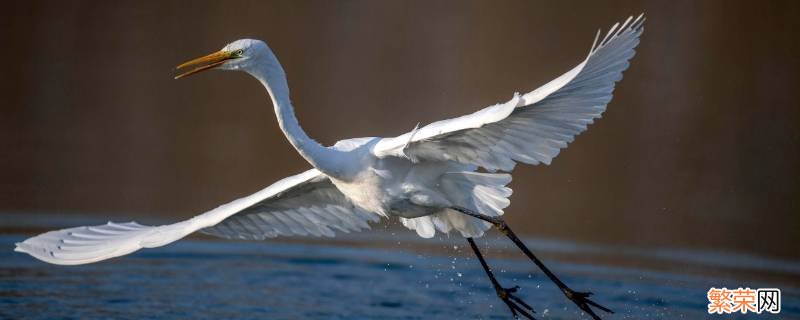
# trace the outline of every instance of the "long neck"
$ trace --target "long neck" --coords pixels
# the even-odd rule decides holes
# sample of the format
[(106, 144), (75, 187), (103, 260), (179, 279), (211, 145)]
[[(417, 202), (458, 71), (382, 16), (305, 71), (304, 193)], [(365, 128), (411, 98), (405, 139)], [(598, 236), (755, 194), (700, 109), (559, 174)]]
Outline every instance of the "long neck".
[(262, 83), (269, 93), (274, 105), (274, 109), (280, 127), (288, 140), (297, 151), (313, 166), (327, 175), (342, 179), (348, 174), (348, 167), (352, 165), (348, 153), (325, 147), (309, 137), (301, 127), (296, 117), (290, 100), (288, 84), (283, 69), (274, 57), (259, 64), (259, 67), (248, 72)]

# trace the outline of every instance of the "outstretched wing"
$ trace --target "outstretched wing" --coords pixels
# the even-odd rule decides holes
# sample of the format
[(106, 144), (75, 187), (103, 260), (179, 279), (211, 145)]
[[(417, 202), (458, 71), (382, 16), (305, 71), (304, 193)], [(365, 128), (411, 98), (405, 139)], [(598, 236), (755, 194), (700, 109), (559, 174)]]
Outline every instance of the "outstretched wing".
[(45, 262), (64, 265), (86, 264), (128, 254), (143, 248), (159, 247), (173, 242), (199, 230), (206, 233), (227, 238), (250, 239), (261, 239), (283, 235), (295, 235), (334, 236), (333, 230), (347, 232), (370, 228), (366, 221), (379, 221), (378, 215), (355, 208), (335, 187), (328, 178), (315, 169), (283, 179), (256, 193), (236, 200), (188, 220), (164, 226), (146, 226), (134, 222), (122, 223), (110, 222), (104, 225), (79, 227), (48, 232), (28, 239), (16, 245), (15, 251), (24, 252)]
[(200, 230), (204, 233), (225, 238), (234, 239), (261, 240), (279, 236), (306, 235), (333, 237), (335, 230), (347, 233), (351, 231), (358, 231), (369, 228), (368, 222), (376, 222), (380, 219), (377, 214), (366, 211), (354, 206), (333, 184), (328, 177), (313, 169), (318, 175), (281, 193), (280, 195), (263, 200), (233, 215), (213, 226)]
[(549, 163), (563, 148), (605, 111), (607, 103), (611, 100), (615, 83), (622, 79), (622, 73), (628, 66), (643, 30), (644, 16), (640, 16), (634, 20), (631, 16), (621, 26), (618, 22), (609, 31), (602, 41), (598, 42), (600, 32), (587, 58), (573, 69), (543, 86), (522, 96), (516, 95), (510, 101), (483, 109), (475, 113), (457, 118), (440, 121), (397, 137), (381, 139), (373, 148), (373, 154), (378, 157), (396, 156), (409, 158), (413, 161), (434, 160), (452, 160), (462, 163), (477, 165), (489, 170), (511, 171), (517, 161), (530, 164)]

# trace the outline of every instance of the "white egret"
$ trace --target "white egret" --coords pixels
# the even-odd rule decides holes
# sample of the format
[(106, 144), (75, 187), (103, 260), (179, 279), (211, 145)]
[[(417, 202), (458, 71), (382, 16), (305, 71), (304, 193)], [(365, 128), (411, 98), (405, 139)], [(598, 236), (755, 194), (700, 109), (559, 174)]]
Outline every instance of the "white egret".
[(163, 226), (146, 226), (132, 222), (80, 227), (48, 232), (18, 243), (16, 249), (48, 263), (70, 265), (91, 263), (131, 253), (139, 249), (163, 246), (196, 231), (226, 238), (259, 240), (284, 235), (334, 236), (334, 231), (350, 232), (369, 228), (368, 222), (377, 222), (382, 217), (398, 217), (404, 225), (427, 239), (437, 232), (457, 231), (468, 240), (499, 296), (513, 314), (531, 318), (532, 308), (513, 294), (517, 288), (504, 288), (498, 282), (472, 239), (494, 226), (505, 234), (579, 307), (594, 318), (599, 318), (591, 307), (612, 312), (587, 298), (589, 294), (572, 290), (543, 265), (500, 218), (512, 192), (506, 185), (512, 180), (509, 173), (517, 163), (547, 164), (595, 119), (601, 117), (623, 72), (628, 66), (643, 30), (644, 16), (614, 25), (600, 42), (599, 31), (586, 59), (566, 73), (535, 90), (465, 116), (436, 122), (393, 138), (358, 138), (339, 141), (333, 147), (325, 147), (308, 137), (295, 118), (284, 71), (270, 48), (262, 41), (245, 39), (232, 42), (217, 52), (182, 64), (177, 68), (195, 67), (177, 78), (210, 69), (239, 70), (248, 73), (264, 85), (273, 103), (279, 126), (291, 144), (314, 168), (279, 181), (260, 191), (184, 221)]

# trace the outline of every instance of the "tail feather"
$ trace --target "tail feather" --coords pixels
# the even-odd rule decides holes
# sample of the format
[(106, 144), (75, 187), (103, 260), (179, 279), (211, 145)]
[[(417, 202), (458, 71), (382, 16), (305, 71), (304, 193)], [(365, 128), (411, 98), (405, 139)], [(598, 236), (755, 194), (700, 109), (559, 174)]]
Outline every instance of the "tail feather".
[[(511, 175), (503, 173), (487, 173), (464, 171), (460, 172), (451, 172), (443, 175), (441, 181), (441, 189), (454, 205), (476, 211), (489, 216), (499, 216), (503, 214), (503, 209), (510, 204), (508, 197), (512, 194), (512, 190), (506, 186), (511, 180)], [(419, 235), (425, 238), (432, 238), (435, 234), (435, 230), (445, 233), (455, 230), (459, 231), (463, 237), (480, 237), (492, 225), (484, 221), (471, 217), (450, 209), (445, 209), (430, 216), (409, 219), (401, 218), (401, 222), (410, 229), (416, 230)]]

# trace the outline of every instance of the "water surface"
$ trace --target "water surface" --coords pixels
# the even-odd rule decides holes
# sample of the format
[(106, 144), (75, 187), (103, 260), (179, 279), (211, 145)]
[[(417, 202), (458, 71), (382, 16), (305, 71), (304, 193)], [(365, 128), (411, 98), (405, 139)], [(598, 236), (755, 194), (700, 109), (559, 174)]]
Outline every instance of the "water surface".
[[(12, 252), (13, 244), (26, 238), (27, 234), (0, 234), (0, 288), (0, 318), (21, 319), (317, 319), (509, 319), (509, 311), (496, 297), (477, 261), (457, 237), (421, 240), (408, 233), (397, 234), (377, 230), (369, 233), (310, 242), (288, 241), (243, 242), (198, 238), (180, 241), (166, 247), (141, 251), (128, 256), (90, 265), (65, 267), (46, 264), (25, 255)], [(595, 291), (597, 300), (618, 312), (608, 319), (706, 318), (706, 292), (710, 286), (757, 287), (774, 283), (746, 279), (693, 274), (581, 262), (559, 262), (567, 259), (546, 259), (546, 263), (574, 289)], [(520, 295), (536, 309), (538, 318), (568, 319), (585, 318), (530, 262), (509, 256), (503, 240), (492, 236), (480, 241), (503, 284), (521, 286)], [(627, 260), (638, 251), (631, 249), (582, 246), (561, 241), (527, 240), (536, 252), (564, 251), (579, 254), (590, 252)], [(746, 259), (739, 256), (722, 255), (718, 256), (655, 253), (664, 260), (684, 261), (712, 270), (740, 260), (748, 267)], [(794, 287), (783, 286), (783, 310), (780, 318), (800, 318), (800, 296)], [(789, 262), (751, 262), (750, 269), (793, 275), (799, 265)]]

